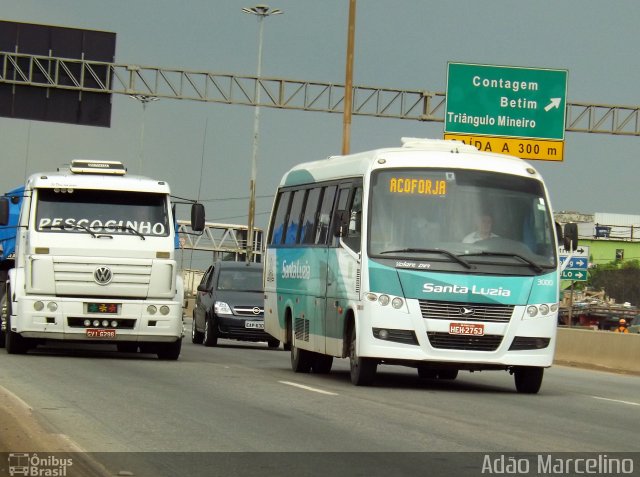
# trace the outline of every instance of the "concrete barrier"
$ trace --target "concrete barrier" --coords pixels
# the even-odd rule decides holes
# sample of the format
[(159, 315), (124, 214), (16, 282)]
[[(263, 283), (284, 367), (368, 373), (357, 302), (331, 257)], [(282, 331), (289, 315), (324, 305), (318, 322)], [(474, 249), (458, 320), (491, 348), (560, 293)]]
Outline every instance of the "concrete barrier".
[(555, 359), (556, 364), (566, 364), (581, 367), (592, 367), (621, 372), (636, 373), (640, 374), (640, 334), (624, 334), (607, 331), (600, 331), (587, 329), (565, 328), (559, 328), (558, 332)]

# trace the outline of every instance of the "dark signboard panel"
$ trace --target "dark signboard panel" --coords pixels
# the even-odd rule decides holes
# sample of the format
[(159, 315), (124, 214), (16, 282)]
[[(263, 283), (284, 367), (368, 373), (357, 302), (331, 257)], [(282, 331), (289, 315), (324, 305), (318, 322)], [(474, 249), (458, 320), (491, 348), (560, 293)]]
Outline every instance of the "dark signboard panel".
[[(0, 87), (0, 116), (86, 125), (110, 127), (111, 114), (111, 95), (104, 93), (93, 93), (2, 83)], [(115, 60), (116, 33), (108, 32), (14, 22), (0, 20), (0, 51), (66, 58), (110, 62)], [(91, 77), (85, 77), (85, 86), (98, 87), (98, 83)], [(44, 81), (44, 73), (35, 71), (33, 75), (33, 81)], [(73, 86), (72, 82), (62, 75), (57, 84)], [(79, 75), (81, 65), (73, 65), (69, 68), (73, 73)], [(99, 78), (105, 78), (109, 68), (105, 67), (99, 73)], [(28, 60), (20, 60), (20, 67), (28, 70)], [(9, 67), (6, 77), (11, 77), (13, 69)]]

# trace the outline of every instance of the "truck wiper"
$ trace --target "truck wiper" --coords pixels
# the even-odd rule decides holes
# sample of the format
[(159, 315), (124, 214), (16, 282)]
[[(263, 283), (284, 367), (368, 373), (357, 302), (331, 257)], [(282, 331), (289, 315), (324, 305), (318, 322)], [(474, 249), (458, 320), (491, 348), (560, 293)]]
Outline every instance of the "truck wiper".
[(130, 226), (126, 225), (117, 225), (114, 227), (110, 227), (108, 228), (113, 228), (117, 230), (129, 231), (140, 237), (142, 240), (146, 240), (145, 236), (140, 232), (136, 229)]
[(384, 251), (379, 254), (405, 253), (436, 253), (445, 255), (467, 268), (472, 269), (477, 268), (459, 256), (447, 250), (443, 249), (437, 249), (415, 248), (404, 248), (406, 249), (390, 250)]
[(538, 272), (542, 272), (543, 268), (539, 265), (533, 261), (519, 254), (507, 252), (492, 252), (482, 251), (484, 252), (466, 254), (466, 256), (478, 256), (476, 255), (485, 256), (497, 256), (512, 257), (517, 258), (523, 261), (529, 265), (534, 271)]
[(75, 223), (77, 224), (71, 224), (49, 225), (44, 225), (39, 228), (42, 229), (60, 229), (65, 230), (69, 229), (74, 230), (79, 230), (77, 229), (83, 230), (90, 234), (93, 238), (97, 238), (97, 235), (89, 228), (85, 226)]

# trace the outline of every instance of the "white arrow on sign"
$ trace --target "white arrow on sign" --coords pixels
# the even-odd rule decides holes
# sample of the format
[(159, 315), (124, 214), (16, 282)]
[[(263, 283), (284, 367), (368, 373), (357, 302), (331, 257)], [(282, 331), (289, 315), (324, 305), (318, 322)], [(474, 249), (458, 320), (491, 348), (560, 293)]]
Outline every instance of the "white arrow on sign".
[(548, 105), (544, 108), (546, 112), (550, 111), (553, 108), (559, 108), (561, 100), (561, 98), (551, 98), (550, 101), (551, 101), (549, 105)]

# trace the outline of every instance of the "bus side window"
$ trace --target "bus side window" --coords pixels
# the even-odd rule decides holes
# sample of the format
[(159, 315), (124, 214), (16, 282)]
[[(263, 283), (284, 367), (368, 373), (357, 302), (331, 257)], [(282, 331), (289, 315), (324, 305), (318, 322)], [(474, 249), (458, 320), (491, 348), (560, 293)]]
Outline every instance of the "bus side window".
[(348, 229), (346, 233), (346, 236), (343, 240), (351, 249), (357, 252), (361, 250), (362, 203), (362, 187), (360, 186), (355, 188), (352, 196), (351, 205), (349, 212), (349, 218)]
[(298, 240), (298, 233), (300, 229), (301, 217), (307, 190), (303, 189), (304, 190), (298, 190), (294, 192), (289, 214), (289, 222), (286, 231), (285, 244), (296, 244)]
[(272, 227), (272, 236), (270, 242), (272, 244), (281, 244), (284, 236), (284, 230), (286, 226), (286, 221), (289, 205), (291, 193), (289, 190), (285, 192), (281, 192), (279, 196), (276, 212)]
[(299, 243), (310, 244), (314, 243), (316, 225), (318, 217), (318, 208), (322, 189), (318, 187), (309, 190), (304, 213), (301, 222), (302, 226)]
[(336, 185), (332, 185), (325, 188), (316, 228), (315, 240), (315, 244), (326, 244), (329, 236), (329, 229), (337, 187)]
[[(332, 246), (337, 246), (339, 242), (339, 237), (336, 236), (339, 227), (343, 227), (348, 224), (348, 220), (346, 220), (346, 224), (342, 222), (348, 209), (348, 201), (350, 197), (351, 189), (351, 183), (347, 184), (341, 184), (338, 192), (338, 196), (335, 209), (333, 213), (333, 217), (331, 227), (331, 242)], [(342, 235), (346, 237), (347, 231), (343, 230)]]

